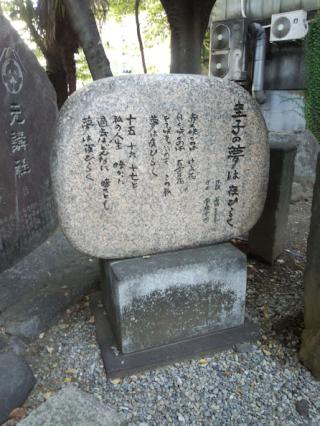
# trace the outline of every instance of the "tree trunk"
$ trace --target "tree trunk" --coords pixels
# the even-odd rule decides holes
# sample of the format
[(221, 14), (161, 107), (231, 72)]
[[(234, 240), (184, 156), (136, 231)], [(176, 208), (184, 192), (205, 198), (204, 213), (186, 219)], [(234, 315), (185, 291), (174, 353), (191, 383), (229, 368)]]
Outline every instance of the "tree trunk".
[(307, 250), (307, 260), (304, 278), (304, 308), (305, 312), (304, 317), (305, 327), (302, 335), (302, 339), (299, 357), (306, 367), (309, 368), (317, 380), (320, 380), (320, 153), (318, 158), (316, 178), (313, 195), (312, 212)]
[(142, 64), (144, 73), (146, 74), (147, 73), (147, 69), (145, 60), (144, 49), (143, 43), (141, 35), (139, 17), (139, 10), (140, 0), (135, 0), (135, 15), (137, 34), (140, 49)]
[(171, 62), (170, 73), (178, 73), (201, 74), (201, 50), (205, 33), (207, 28), (211, 11), (216, 0), (160, 0), (163, 6), (167, 15), (171, 31)]
[(47, 54), (46, 57), (47, 67), (46, 65), (47, 70), (47, 74), (56, 92), (57, 96), (57, 104), (59, 109), (60, 109), (68, 97), (69, 94), (68, 87), (67, 75), (60, 55)]
[[(40, 49), (46, 60), (46, 72), (56, 92), (58, 109), (60, 109), (68, 97), (76, 88), (76, 72), (74, 58), (74, 54), (78, 47), (77, 35), (71, 30), (71, 25), (66, 16), (60, 16), (57, 9), (55, 13), (55, 36), (49, 43), (48, 28), (45, 22), (44, 16), (46, 15), (39, 5), (36, 9), (32, 0), (26, 0), (25, 3), (20, 2), (19, 7), (22, 15), (34, 41)], [(40, 29), (34, 25), (38, 18), (40, 19)], [(68, 60), (67, 62), (65, 52), (68, 52)], [(42, 7), (46, 6), (43, 2)]]
[(64, 68), (66, 72), (68, 87), (68, 92), (69, 96), (74, 92), (76, 91), (76, 66), (74, 54), (73, 50), (65, 49), (63, 49), (63, 60)]
[(88, 0), (63, 0), (66, 9), (74, 30), (79, 38), (80, 44), (83, 49), (92, 77), (95, 80), (111, 76), (112, 74), (109, 61), (105, 53), (94, 16), (89, 6)]

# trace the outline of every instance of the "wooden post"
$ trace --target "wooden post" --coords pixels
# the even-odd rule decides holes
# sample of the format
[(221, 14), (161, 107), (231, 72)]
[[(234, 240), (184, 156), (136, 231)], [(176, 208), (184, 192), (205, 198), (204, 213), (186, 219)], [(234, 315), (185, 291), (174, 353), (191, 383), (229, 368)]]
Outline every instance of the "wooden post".
[(300, 358), (307, 368), (309, 368), (316, 379), (320, 380), (320, 153), (318, 156), (316, 179), (314, 189), (312, 208), (312, 214), (308, 241), (307, 256), (307, 262), (304, 280), (305, 288), (304, 292), (305, 312), (305, 328), (302, 335), (302, 342), (300, 352)]

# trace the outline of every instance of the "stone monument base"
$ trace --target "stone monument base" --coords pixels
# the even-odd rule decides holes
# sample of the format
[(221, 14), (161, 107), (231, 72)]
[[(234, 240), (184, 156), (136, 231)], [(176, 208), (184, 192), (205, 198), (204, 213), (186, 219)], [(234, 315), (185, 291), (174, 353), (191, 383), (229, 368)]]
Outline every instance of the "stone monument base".
[(112, 329), (102, 302), (102, 293), (96, 293), (91, 296), (90, 307), (95, 319), (97, 340), (100, 348), (103, 361), (106, 372), (107, 378), (116, 378), (164, 365), (184, 359), (200, 357), (231, 348), (235, 345), (245, 342), (258, 340), (258, 332), (256, 327), (246, 321), (240, 326), (214, 332), (165, 345), (141, 351), (124, 354), (119, 351)]
[[(230, 244), (223, 244), (116, 261), (100, 260), (101, 268), (102, 302), (100, 308), (96, 302), (92, 304), (96, 319), (98, 339), (103, 352), (107, 371), (114, 370), (117, 375), (128, 363), (127, 369), (134, 369), (154, 365), (187, 356), (194, 356), (211, 350), (224, 348), (248, 337), (248, 331), (244, 324), (246, 284), (246, 255)], [(116, 355), (112, 348), (116, 348)]]
[(240, 326), (244, 323), (247, 268), (246, 255), (229, 243), (216, 245), (182, 250), (154, 255), (115, 261), (101, 260), (101, 282), (104, 302), (118, 346), (122, 353), (129, 353), (160, 346), (195, 336), (232, 327)]

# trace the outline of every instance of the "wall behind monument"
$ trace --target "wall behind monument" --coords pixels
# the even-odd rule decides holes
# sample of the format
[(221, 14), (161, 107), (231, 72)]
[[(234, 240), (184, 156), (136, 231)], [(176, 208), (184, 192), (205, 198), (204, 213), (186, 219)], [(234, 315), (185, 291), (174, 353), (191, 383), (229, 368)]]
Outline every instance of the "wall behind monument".
[[(288, 133), (298, 145), (298, 150), (295, 162), (295, 172), (293, 194), (293, 200), (305, 197), (311, 198), (315, 173), (316, 161), (319, 145), (310, 131), (306, 129), (304, 96), (305, 84), (304, 44), (300, 43), (270, 44), (269, 39), (269, 31), (267, 27), (267, 50), (265, 68), (265, 77), (264, 86), (266, 97), (265, 103), (260, 106), (269, 131), (273, 132)], [(245, 15), (250, 21), (257, 21), (266, 26), (270, 25), (271, 15), (301, 9), (308, 11), (309, 19), (320, 7), (320, 0), (217, 0), (212, 12), (211, 18), (212, 22), (241, 18)]]
[[(320, 9), (320, 0), (244, 0), (243, 3), (246, 16), (250, 19), (255, 19), (259, 20), (268, 19), (273, 14), (302, 9), (308, 11)], [(216, 21), (228, 19), (233, 19), (242, 17), (240, 0), (217, 0), (212, 13), (212, 20)]]

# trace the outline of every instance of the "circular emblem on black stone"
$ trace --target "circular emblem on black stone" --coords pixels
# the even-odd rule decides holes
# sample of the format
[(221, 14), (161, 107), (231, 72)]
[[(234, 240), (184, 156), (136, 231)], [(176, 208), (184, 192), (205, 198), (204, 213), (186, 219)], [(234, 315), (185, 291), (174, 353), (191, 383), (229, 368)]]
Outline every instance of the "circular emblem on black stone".
[(12, 57), (8, 57), (10, 58), (5, 59), (1, 68), (1, 74), (3, 83), (5, 86), (7, 91), (12, 94), (17, 94), (21, 91), (23, 84), (23, 76), (21, 68), (17, 60)]

